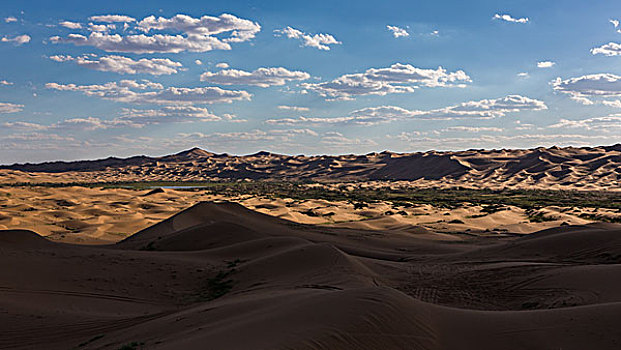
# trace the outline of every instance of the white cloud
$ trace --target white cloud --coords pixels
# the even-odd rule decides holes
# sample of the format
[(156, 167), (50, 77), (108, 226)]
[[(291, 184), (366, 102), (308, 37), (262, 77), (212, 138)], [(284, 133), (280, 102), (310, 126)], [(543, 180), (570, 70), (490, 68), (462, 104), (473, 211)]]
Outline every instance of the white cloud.
[(129, 16), (121, 15), (101, 15), (97, 16), (92, 16), (88, 19), (94, 22), (111, 23), (127, 23), (134, 22), (137, 20), (134, 18)]
[(307, 47), (313, 47), (321, 50), (330, 51), (330, 45), (338, 45), (342, 44), (332, 35), (323, 33), (311, 35), (289, 26), (283, 29), (274, 31), (276, 36), (285, 35), (287, 38), (300, 40), (302, 42), (302, 46)]
[(590, 118), (579, 120), (573, 120), (561, 119), (558, 123), (548, 126), (548, 128), (578, 128), (582, 130), (596, 130), (600, 132), (613, 132), (618, 133), (621, 129), (621, 115), (617, 114), (603, 117), (598, 117)]
[(594, 104), (594, 99), (605, 98), (617, 98), (621, 97), (621, 77), (610, 73), (599, 73), (586, 75), (563, 80), (559, 77), (550, 83), (555, 91), (569, 95), (571, 99), (586, 105)]
[(527, 72), (521, 72), (517, 74), (518, 77), (523, 78), (527, 78), (529, 77), (529, 73)]
[(227, 132), (227, 133), (218, 132), (206, 134), (200, 132), (188, 133), (182, 133), (178, 135), (183, 139), (195, 142), (204, 142), (208, 144), (224, 145), (231, 144), (235, 144), (242, 140), (247, 143), (262, 142), (260, 141), (281, 142), (291, 142), (296, 140), (300, 136), (310, 136), (315, 137), (319, 135), (314, 131), (309, 129), (292, 129), (262, 130), (255, 129), (250, 131)]
[(35, 131), (65, 131), (69, 130), (82, 131), (88, 131), (118, 128), (141, 128), (149, 125), (171, 123), (211, 122), (218, 121), (239, 121), (234, 115), (226, 114), (219, 116), (211, 113), (208, 109), (190, 106), (168, 106), (158, 109), (123, 109), (120, 117), (108, 120), (92, 117), (67, 119), (48, 125), (20, 121), (14, 122), (7, 122), (1, 125), (8, 129)]
[[(261, 30), (260, 24), (228, 14), (223, 14), (218, 17), (206, 16), (195, 18), (185, 15), (178, 15), (168, 18), (149, 16), (138, 22), (132, 23), (134, 29), (142, 31), (142, 34), (107, 33), (116, 28), (113, 24), (100, 26), (94, 25), (90, 27), (94, 30), (89, 36), (78, 34), (71, 34), (63, 38), (56, 36), (50, 38), (51, 43), (70, 43), (80, 46), (92, 46), (108, 52), (128, 52), (141, 54), (148, 53), (178, 53), (186, 51), (195, 52), (204, 52), (218, 49), (223, 50), (231, 50), (230, 43), (249, 41)], [(130, 28), (125, 19), (107, 16), (95, 16), (101, 22), (125, 22), (123, 32)], [(151, 34), (152, 31), (159, 31), (164, 33)]]
[(15, 121), (17, 122), (6, 122), (2, 124), (3, 127), (8, 129), (27, 130), (47, 130), (48, 126), (43, 125), (29, 122)]
[(24, 106), (24, 105), (9, 103), (4, 103), (0, 102), (0, 114), (13, 113), (19, 112), (23, 110)]
[(148, 16), (138, 23), (138, 28), (144, 32), (147, 33), (153, 30), (176, 30), (189, 35), (205, 36), (216, 35), (230, 32), (230, 37), (222, 40), (226, 42), (242, 42), (254, 38), (261, 28), (259, 24), (246, 19), (242, 19), (230, 14), (223, 14), (218, 17), (208, 16), (204, 16), (200, 18), (195, 18), (185, 15), (179, 14), (170, 18)]
[(229, 65), (227, 63), (221, 62), (222, 63), (218, 63), (214, 66), (216, 66), (216, 68), (225, 69), (229, 68)]
[(389, 67), (383, 68), (371, 68), (363, 73), (347, 74), (329, 82), (317, 83), (309, 83), (301, 85), (304, 89), (315, 92), (324, 97), (331, 99), (350, 99), (362, 95), (384, 95), (394, 93), (410, 93), (421, 87), (446, 87), (453, 86), (464, 87), (464, 82), (471, 82), (470, 77), (463, 71), (448, 72), (444, 68), (430, 69), (418, 68), (408, 64), (395, 63)]
[(117, 28), (115, 24), (99, 24), (89, 23), (88, 30), (92, 31), (93, 32), (103, 32), (107, 33), (111, 31), (113, 31)]
[(285, 84), (289, 81), (300, 80), (305, 80), (310, 78), (310, 74), (299, 71), (290, 71), (282, 67), (274, 67), (264, 68), (262, 67), (250, 72), (232, 69), (215, 72), (206, 72), (201, 75), (200, 80), (212, 83), (226, 85), (252, 85), (266, 88), (270, 86), (280, 86)]
[(529, 130), (534, 129), (537, 127), (533, 124), (527, 123), (523, 123), (519, 120), (518, 120), (514, 122), (518, 125), (515, 128), (515, 130)]
[(74, 139), (70, 137), (66, 137), (55, 134), (31, 133), (27, 134), (16, 134), (12, 135), (4, 136), (0, 139), (5, 140), (28, 141), (40, 141), (44, 140), (67, 141), (73, 141)]
[(387, 25), (387, 29), (392, 32), (393, 36), (396, 38), (409, 36), (409, 34), (406, 29), (395, 26)]
[(351, 138), (347, 137), (341, 133), (337, 132), (326, 132), (321, 138), (320, 142), (324, 145), (328, 147), (332, 147), (336, 148), (340, 150), (344, 147), (353, 146), (377, 146), (377, 142), (373, 140), (369, 139)]
[(592, 48), (590, 52), (594, 55), (601, 54), (607, 56), (617, 56), (621, 55), (621, 44), (613, 42), (609, 42), (609, 43), (596, 48)]
[(5, 36), (0, 39), (1, 42), (11, 42), (18, 46), (28, 43), (31, 41), (31, 37), (29, 35), (23, 34), (25, 35), (20, 35), (13, 37), (11, 37)]
[(13, 83), (5, 80), (0, 80), (0, 85), (3, 86), (8, 86), (13, 85)]
[(388, 137), (396, 139), (406, 143), (409, 147), (423, 149), (447, 150), (452, 149), (495, 148), (520, 147), (518, 148), (544, 146), (568, 146), (591, 145), (594, 143), (604, 144), (610, 142), (615, 142), (615, 136), (609, 135), (556, 134), (534, 134), (508, 135), (482, 135), (475, 137), (438, 138), (422, 137), (417, 133), (404, 132), (397, 135), (389, 135)]
[(276, 108), (283, 110), (287, 110), (299, 112), (309, 111), (309, 108), (305, 107), (292, 106), (284, 105), (280, 105)]
[(473, 133), (486, 132), (503, 132), (504, 130), (505, 129), (494, 127), (480, 127), (460, 126), (451, 126), (453, 127), (448, 127), (441, 130), (441, 131), (446, 132), (469, 132)]
[(85, 118), (74, 118), (65, 120), (53, 125), (50, 129), (69, 130), (91, 130), (106, 129), (114, 127), (131, 126), (131, 123), (124, 121), (116, 120), (102, 120), (98, 118), (90, 117)]
[(167, 106), (160, 109), (124, 109), (122, 115), (119, 119), (132, 122), (139, 125), (169, 123), (200, 122), (207, 122), (227, 120), (231, 121), (237, 117), (230, 114), (219, 116), (212, 113), (207, 109), (198, 107), (188, 106)]
[(73, 118), (60, 121), (51, 125), (45, 125), (29, 122), (18, 121), (16, 122), (7, 122), (1, 125), (5, 128), (10, 129), (34, 131), (50, 131), (85, 130), (89, 131), (101, 129), (108, 129), (114, 127), (129, 126), (133, 126), (129, 121), (122, 121), (117, 119), (113, 120), (104, 120), (92, 117), (87, 117), (85, 118)]
[(203, 65), (203, 62), (201, 60), (197, 59), (193, 62), (197, 65)]
[(168, 75), (177, 73), (182, 64), (165, 58), (161, 59), (154, 58), (150, 59), (143, 58), (136, 61), (127, 57), (111, 55), (110, 56), (98, 57), (94, 55), (86, 55), (78, 57), (74, 57), (66, 55), (56, 55), (49, 58), (58, 62), (73, 62), (81, 66), (100, 71), (112, 72), (122, 74), (139, 74), (162, 75)]
[[(331, 131), (321, 134), (306, 128), (291, 128), (289, 129), (280, 129), (264, 130), (256, 129), (247, 131), (206, 133), (198, 132), (178, 134), (176, 138), (168, 141), (173, 145), (200, 145), (212, 149), (219, 149), (227, 151), (238, 149), (242, 152), (247, 152), (247, 147), (258, 149), (279, 149), (283, 152), (291, 153), (300, 150), (301, 144), (307, 152), (311, 149), (331, 149), (342, 154), (347, 147), (360, 151), (360, 146), (376, 147), (377, 143), (371, 139), (363, 138), (350, 138), (340, 133)], [(242, 140), (244, 147), (240, 147)]]
[(547, 109), (545, 102), (518, 95), (510, 95), (502, 98), (471, 101), (443, 108), (430, 110), (410, 110), (394, 106), (385, 106), (364, 108), (354, 111), (343, 117), (330, 118), (316, 117), (307, 117), (272, 119), (267, 120), (266, 123), (276, 125), (331, 125), (338, 124), (371, 125), (403, 120), (428, 119), (459, 119), (464, 118), (487, 119), (502, 117), (510, 113), (526, 111), (538, 111)]
[(505, 22), (519, 23), (524, 24), (529, 22), (529, 18), (526, 17), (522, 18), (515, 18), (512, 16), (508, 14), (498, 14), (498, 13), (493, 16), (493, 19), (498, 20), (507, 21)]
[(16, 17), (11, 16), (4, 18), (5, 23), (13, 23), (18, 21)]
[(616, 30), (617, 33), (621, 33), (620, 24), (621, 22), (617, 19), (610, 19), (609, 21), (613, 26)]
[(82, 28), (82, 24), (80, 23), (68, 21), (63, 21), (59, 23), (60, 26), (71, 29), (80, 29)]
[(537, 63), (537, 67), (540, 68), (549, 68), (553, 67), (556, 63), (557, 62), (549, 61), (540, 61), (538, 62)]
[(603, 105), (605, 105), (609, 107), (617, 108), (621, 108), (621, 100), (605, 100), (601, 101)]
[(155, 83), (145, 80), (139, 82), (131, 80), (123, 80), (118, 83), (112, 82), (101, 85), (83, 85), (50, 83), (46, 84), (46, 88), (62, 91), (74, 91), (81, 92), (88, 96), (98, 97), (119, 102), (145, 104), (151, 103), (158, 104), (174, 104), (181, 105), (224, 103), (231, 103), (237, 100), (250, 100), (251, 94), (245, 91), (227, 90), (216, 87), (204, 87), (190, 88), (172, 87), (164, 88), (161, 84)]

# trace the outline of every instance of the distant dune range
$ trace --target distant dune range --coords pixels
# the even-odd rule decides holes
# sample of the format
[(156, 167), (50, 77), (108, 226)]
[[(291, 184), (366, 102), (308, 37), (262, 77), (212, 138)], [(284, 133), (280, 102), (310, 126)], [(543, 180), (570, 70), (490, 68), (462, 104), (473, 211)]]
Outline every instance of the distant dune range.
[(238, 156), (211, 153), (197, 148), (172, 155), (160, 157), (138, 156), (124, 159), (112, 158), (91, 161), (55, 162), (36, 164), (20, 164), (0, 166), (0, 183), (86, 182), (143, 181), (170, 181), (251, 180), (341, 182), (356, 181), (407, 181), (413, 186), (484, 188), (589, 190), (621, 191), (621, 143), (612, 146), (592, 147), (541, 148), (521, 150), (473, 150), (454, 152), (397, 153), (385, 152), (360, 155), (320, 156), (292, 156), (261, 152), (252, 155)]
[(511, 236), (485, 237), (465, 236), (459, 241), (448, 241), (427, 233), (320, 227), (295, 223), (246, 209), (239, 204), (203, 202), (113, 245), (89, 246), (52, 242), (28, 230), (0, 231), (0, 309), (0, 349), (206, 349), (448, 349), (620, 349), (621, 343), (621, 280), (611, 277), (621, 273), (621, 225), (604, 223), (558, 227), (519, 237)]

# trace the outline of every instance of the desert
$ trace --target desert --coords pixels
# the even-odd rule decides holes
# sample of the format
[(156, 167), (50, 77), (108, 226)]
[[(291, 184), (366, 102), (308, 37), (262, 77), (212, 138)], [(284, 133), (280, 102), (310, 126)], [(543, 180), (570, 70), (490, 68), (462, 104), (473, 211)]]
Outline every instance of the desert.
[(285, 1), (281, 0), (160, 0), (140, 1), (2, 0), (0, 7), (0, 350), (621, 350), (621, 2), (617, 0), (580, 1), (398, 0)]
[[(593, 191), (524, 189), (525, 184), (493, 184), (504, 189), (469, 189), (455, 177), (382, 180), (336, 181), (330, 176), (314, 181), (255, 179), (230, 171), (229, 178), (180, 180), (173, 177), (138, 180), (117, 175), (129, 169), (163, 167), (160, 159), (136, 167), (131, 159), (93, 169), (79, 163), (56, 165), (15, 165), (3, 172), (0, 194), (0, 232), (2, 300), (0, 347), (10, 349), (196, 349), (205, 347), (221, 349), (449, 349), (458, 348), (497, 349), (513, 343), (513, 348), (615, 349), (621, 339), (618, 329), (621, 285), (613, 278), (621, 255), (621, 222), (619, 182)], [(208, 168), (222, 157), (194, 150), (173, 155), (175, 173), (199, 172), (204, 162)], [(245, 157), (247, 163), (271, 164), (282, 161), (282, 156)], [(617, 159), (616, 147), (596, 148), (597, 158)], [(16, 171), (28, 172), (28, 183), (13, 178)], [(530, 178), (543, 178), (531, 170), (546, 168), (540, 164), (531, 164)], [(612, 170), (620, 166), (604, 162)]]

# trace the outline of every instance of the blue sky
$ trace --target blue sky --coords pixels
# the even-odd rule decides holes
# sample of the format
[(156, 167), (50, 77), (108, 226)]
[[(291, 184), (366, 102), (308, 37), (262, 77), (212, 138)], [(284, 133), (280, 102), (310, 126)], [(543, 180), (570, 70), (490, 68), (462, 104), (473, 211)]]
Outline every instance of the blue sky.
[(145, 2), (117, 1), (96, 2), (58, 1), (52, 6), (43, 1), (7, 1), (0, 10), (0, 163), (170, 153), (196, 146), (216, 152), (246, 154), (262, 150), (290, 154), (345, 154), (389, 150), (402, 152), (480, 148), (520, 148), (557, 145), (563, 146), (606, 145), (621, 142), (621, 27), (621, 4), (617, 1), (424, 1), (323, 1), (303, 2), (265, 1), (154, 1)]

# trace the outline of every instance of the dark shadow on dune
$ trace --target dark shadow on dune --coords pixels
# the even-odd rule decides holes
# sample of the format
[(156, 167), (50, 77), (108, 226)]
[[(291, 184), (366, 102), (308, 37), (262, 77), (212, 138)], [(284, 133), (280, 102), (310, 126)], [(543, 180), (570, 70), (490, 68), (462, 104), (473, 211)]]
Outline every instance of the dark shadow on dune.
[(111, 246), (94, 247), (52, 243), (30, 231), (0, 231), (0, 330), (0, 349), (119, 349), (125, 344), (143, 344), (145, 349), (559, 349), (618, 349), (621, 343), (618, 325), (621, 320), (621, 282), (616, 278), (621, 272), (621, 225), (605, 224), (548, 229), (525, 237), (469, 238), (461, 242), (435, 241), (430, 233), (422, 238), (412, 234), (315, 227), (296, 224), (252, 211), (234, 203), (201, 203)]

